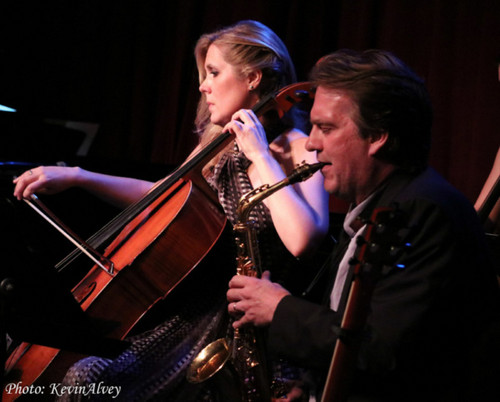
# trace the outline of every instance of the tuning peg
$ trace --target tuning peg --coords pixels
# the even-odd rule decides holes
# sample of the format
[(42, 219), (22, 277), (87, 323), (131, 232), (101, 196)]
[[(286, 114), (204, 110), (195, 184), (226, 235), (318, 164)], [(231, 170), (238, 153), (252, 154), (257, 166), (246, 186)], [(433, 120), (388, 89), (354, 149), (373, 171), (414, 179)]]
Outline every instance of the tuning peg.
[(300, 90), (300, 89), (296, 91), (295, 90), (295, 95), (302, 100), (305, 100), (310, 98), (310, 92), (305, 90)]

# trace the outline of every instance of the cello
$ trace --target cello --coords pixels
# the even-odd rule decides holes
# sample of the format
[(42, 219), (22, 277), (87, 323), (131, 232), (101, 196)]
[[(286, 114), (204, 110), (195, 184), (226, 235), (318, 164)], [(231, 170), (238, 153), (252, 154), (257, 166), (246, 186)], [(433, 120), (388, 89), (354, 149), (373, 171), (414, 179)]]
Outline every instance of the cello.
[[(340, 334), (336, 341), (333, 354), (321, 398), (321, 402), (345, 402), (349, 398), (359, 352), (374, 290), (378, 280), (386, 269), (394, 265), (401, 253), (411, 246), (404, 238), (408, 232), (407, 215), (395, 206), (389, 207), (377, 207), (372, 213), (370, 219), (365, 221), (366, 229), (362, 235), (356, 238), (357, 248), (354, 255), (348, 263), (353, 266), (352, 276), (348, 285), (349, 289), (346, 305), (340, 328)], [(398, 269), (404, 269), (403, 265), (398, 265)]]
[[(36, 199), (26, 202), (76, 244), (80, 244), (79, 248), (96, 263), (71, 291), (72, 295), (86, 315), (96, 322), (105, 323), (107, 328), (105, 335), (111, 339), (122, 340), (137, 326), (148, 311), (167, 296), (200, 262), (219, 239), (226, 223), (226, 219), (212, 192), (201, 175), (202, 167), (232, 140), (232, 135), (225, 131), (157, 185), (143, 198), (120, 214), (98, 235), (98, 241), (82, 242), (70, 230), (63, 229), (55, 217)], [(4, 385), (3, 400), (9, 401), (17, 398), (24, 388), (43, 387), (47, 384), (60, 382), (69, 367), (86, 355), (48, 346), (23, 342), (9, 356), (5, 369), (5, 383), (21, 385), (21, 392), (7, 392)], [(262, 99), (252, 110), (259, 116), (274, 109), (281, 118), (295, 104), (312, 98), (310, 83), (296, 83), (288, 86)], [(102, 255), (94, 251), (98, 246), (114, 236)]]

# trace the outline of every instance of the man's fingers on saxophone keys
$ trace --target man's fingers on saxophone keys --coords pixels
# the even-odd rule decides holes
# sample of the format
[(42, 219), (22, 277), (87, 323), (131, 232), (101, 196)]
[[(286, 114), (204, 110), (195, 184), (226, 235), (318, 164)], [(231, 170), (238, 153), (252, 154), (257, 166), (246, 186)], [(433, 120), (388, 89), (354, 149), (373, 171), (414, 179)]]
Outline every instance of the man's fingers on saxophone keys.
[(243, 316), (233, 322), (233, 328), (240, 328), (250, 323), (250, 322), (243, 313)]
[(236, 316), (237, 317), (245, 314), (244, 310), (243, 310), (240, 302), (236, 301), (228, 304), (228, 311), (232, 316)]
[(242, 308), (241, 303), (241, 301), (236, 301), (238, 302), (233, 302), (229, 304), (228, 309), (230, 313), (235, 319), (233, 323), (233, 328), (238, 328), (244, 326), (248, 320), (245, 316), (245, 312)]

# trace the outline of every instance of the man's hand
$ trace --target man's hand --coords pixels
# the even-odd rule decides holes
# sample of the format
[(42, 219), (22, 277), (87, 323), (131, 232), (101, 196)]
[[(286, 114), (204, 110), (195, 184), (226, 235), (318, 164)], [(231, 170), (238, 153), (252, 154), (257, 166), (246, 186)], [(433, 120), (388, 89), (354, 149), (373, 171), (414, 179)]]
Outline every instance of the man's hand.
[(232, 278), (229, 283), (229, 289), (227, 293), (227, 299), (229, 303), (228, 310), (231, 315), (236, 318), (233, 324), (234, 329), (245, 325), (250, 324), (257, 326), (264, 326), (270, 324), (277, 306), (281, 299), (290, 293), (280, 285), (270, 281), (270, 275), (269, 271), (265, 271), (260, 279), (241, 275), (237, 275)]

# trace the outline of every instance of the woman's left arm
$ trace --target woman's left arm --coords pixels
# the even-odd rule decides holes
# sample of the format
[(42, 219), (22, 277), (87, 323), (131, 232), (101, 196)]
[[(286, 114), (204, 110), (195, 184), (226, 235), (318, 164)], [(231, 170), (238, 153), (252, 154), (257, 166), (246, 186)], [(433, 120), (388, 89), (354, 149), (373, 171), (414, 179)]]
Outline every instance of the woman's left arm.
[[(264, 200), (265, 204), (269, 208), (274, 225), (283, 243), (294, 256), (302, 256), (314, 251), (328, 230), (329, 219), (328, 208), (328, 195), (323, 187), (323, 177), (320, 172), (316, 172), (312, 177), (305, 181), (283, 188)], [(281, 136), (269, 146), (265, 137), (265, 132), (253, 113), (243, 110), (236, 113), (233, 117), (233, 121), (225, 127), (235, 134), (239, 147), (252, 162), (258, 181), (253, 185), (268, 184), (273, 184), (285, 178), (300, 162), (317, 163), (315, 155), (305, 149), (306, 136), (302, 133), (294, 130)]]
[[(281, 239), (289, 251), (297, 257), (304, 255), (315, 250), (328, 230), (329, 219), (328, 210), (328, 196), (323, 186), (323, 177), (320, 172), (316, 172), (313, 176), (304, 181), (282, 188), (264, 201), (270, 211), (274, 225)], [(280, 154), (263, 155), (255, 160), (254, 164), (262, 183), (273, 184), (291, 173), (296, 166), (304, 161), (310, 164), (317, 163), (316, 155), (304, 149), (307, 137), (301, 137), (293, 140), (289, 143), (293, 165), (280, 160)], [(285, 172), (281, 167), (285, 165)]]

